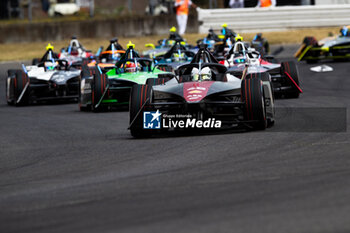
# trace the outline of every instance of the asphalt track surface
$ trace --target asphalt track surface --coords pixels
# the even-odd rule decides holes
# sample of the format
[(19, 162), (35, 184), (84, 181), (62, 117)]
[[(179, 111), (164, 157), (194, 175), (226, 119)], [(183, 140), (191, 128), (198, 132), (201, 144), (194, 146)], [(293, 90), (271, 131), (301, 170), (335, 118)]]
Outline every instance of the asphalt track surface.
[(101, 113), (79, 113), (77, 104), (45, 105), (22, 107), (10, 107), (5, 104), (5, 73), (9, 67), (20, 67), (15, 63), (0, 64), (0, 233), (19, 232), (85, 232), (128, 232), (132, 233), (159, 232), (212, 232), (261, 233), (265, 232), (340, 233), (350, 232), (350, 150), (349, 117), (345, 117), (345, 126), (340, 123), (341, 116), (324, 114), (326, 124), (341, 124), (336, 130), (307, 127), (318, 122), (319, 116), (300, 117), (298, 125), (293, 122), (294, 107), (303, 107), (307, 109), (339, 107), (344, 109), (350, 107), (350, 62), (335, 63), (329, 63), (335, 70), (329, 73), (313, 73), (308, 69), (312, 66), (302, 63), (298, 64), (304, 93), (299, 99), (287, 99), (277, 100), (277, 107), (288, 110), (283, 114), (277, 109), (277, 120), (275, 126), (262, 132), (235, 132), (193, 136), (176, 136), (137, 140), (131, 138), (128, 129), (128, 113), (124, 111)]

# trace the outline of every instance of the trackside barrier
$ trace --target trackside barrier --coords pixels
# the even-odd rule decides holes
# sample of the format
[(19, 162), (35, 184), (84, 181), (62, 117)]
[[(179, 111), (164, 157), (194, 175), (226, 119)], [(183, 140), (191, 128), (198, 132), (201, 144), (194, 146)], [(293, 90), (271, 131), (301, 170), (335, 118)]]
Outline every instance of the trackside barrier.
[(237, 31), (243, 32), (266, 31), (276, 31), (301, 28), (314, 27), (321, 27), (342, 26), (350, 24), (350, 4), (343, 4), (341, 5), (329, 5), (307, 6), (288, 6), (268, 8), (252, 8), (230, 9), (201, 9), (198, 11), (199, 33), (207, 33), (210, 28), (218, 31), (223, 23), (227, 23), (229, 27)]

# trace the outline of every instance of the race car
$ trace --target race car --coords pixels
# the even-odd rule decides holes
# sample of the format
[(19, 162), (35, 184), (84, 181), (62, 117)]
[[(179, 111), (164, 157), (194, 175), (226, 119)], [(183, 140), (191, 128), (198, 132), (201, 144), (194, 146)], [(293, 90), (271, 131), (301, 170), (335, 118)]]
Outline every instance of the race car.
[(139, 57), (138, 53), (134, 49), (135, 45), (129, 42), (129, 47), (116, 64), (114, 68), (106, 70), (101, 68), (97, 65), (93, 68), (88, 68), (87, 66), (83, 66), (80, 85), (79, 104), (80, 110), (83, 111), (91, 110), (95, 112), (116, 107), (128, 106), (129, 103), (130, 91), (134, 84), (145, 84), (148, 79), (162, 77), (174, 77), (174, 73), (162, 71), (154, 67), (151, 59)]
[(194, 52), (189, 50), (183, 45), (179, 41), (174, 44), (174, 46), (169, 49), (165, 54), (154, 58), (154, 62), (155, 62), (157, 68), (164, 71), (173, 72), (181, 65), (191, 62), (195, 54)]
[(253, 48), (260, 53), (260, 54), (263, 58), (264, 56), (269, 54), (270, 50), (268, 40), (262, 36), (262, 33), (258, 33), (253, 39), (251, 42), (251, 47)]
[(168, 78), (160, 78), (156, 80), (148, 80), (146, 84), (142, 85), (134, 85), (131, 91), (131, 97), (129, 112), (130, 117), (129, 128), (132, 136), (138, 138), (147, 137), (157, 133), (178, 130), (222, 129), (242, 126), (254, 130), (262, 130), (274, 124), (274, 101), (269, 73), (249, 73), (245, 72), (240, 78), (227, 73), (227, 68), (223, 65), (216, 63), (212, 63), (200, 62), (211, 60), (212, 55), (208, 56), (209, 50), (201, 47), (197, 55), (199, 63), (194, 63), (186, 64), (178, 68), (177, 72), (178, 76), (169, 80)]
[(232, 47), (235, 42), (237, 35), (239, 38), (239, 35), (237, 34), (232, 30), (228, 28), (226, 23), (225, 22), (222, 26), (221, 33), (222, 34), (218, 35), (219, 41), (215, 43), (215, 45), (213, 51), (213, 55), (218, 58), (220, 58), (224, 56)]
[(322, 40), (318, 41), (313, 37), (305, 37), (301, 46), (295, 54), (295, 57), (298, 58), (298, 61), (302, 61), (304, 60), (308, 63), (314, 63), (320, 60), (327, 60), (325, 59), (337, 60), (350, 59), (350, 26), (344, 26), (340, 31), (340, 35), (336, 37), (329, 37)]
[(158, 56), (164, 55), (176, 42), (180, 42), (187, 48), (185, 49), (191, 50), (195, 53), (197, 51), (196, 47), (192, 45), (186, 43), (185, 39), (180, 36), (176, 31), (177, 31), (175, 27), (173, 27), (169, 30), (170, 32), (169, 37), (167, 38), (162, 39), (158, 41), (158, 45), (155, 46), (155, 45), (151, 43), (145, 44), (145, 48), (149, 48), (143, 52), (142, 55), (143, 57), (154, 58)]
[(46, 54), (46, 58), (37, 65), (26, 66), (22, 65), (22, 69), (14, 70), (8, 70), (8, 74), (6, 84), (6, 96), (8, 104), (18, 106), (46, 101), (77, 101), (78, 99), (79, 88), (80, 70), (70, 66), (66, 60), (59, 59), (55, 59), (52, 51), (53, 47), (48, 45), (48, 50)]
[(270, 61), (265, 60), (265, 58), (262, 58), (260, 53), (253, 48), (247, 48), (246, 46), (247, 44), (241, 41), (237, 41), (234, 46), (227, 55), (226, 60), (222, 63), (228, 67), (228, 73), (239, 77), (243, 75), (244, 72), (253, 73), (269, 73), (271, 76), (272, 85), (274, 94), (277, 97), (298, 98), (300, 93), (302, 93), (299, 82), (299, 76), (297, 67), (294, 61), (290, 61), (279, 63), (275, 63), (271, 62), (272, 58), (270, 55)]
[(197, 40), (197, 46), (199, 46), (201, 44), (206, 44), (208, 49), (210, 52), (214, 52), (215, 47), (216, 43), (217, 43), (222, 41), (216, 33), (215, 33), (213, 29), (209, 29), (209, 31), (206, 37), (202, 39)]
[(123, 54), (125, 54), (125, 50), (123, 48), (118, 42), (118, 38), (114, 38), (110, 40), (110, 43), (106, 50), (98, 54), (96, 54), (96, 58), (89, 63), (88, 66), (90, 67), (94, 67), (97, 63), (101, 68), (105, 69), (112, 68), (116, 65), (114, 64), (119, 61)]
[[(82, 63), (84, 63), (84, 60), (90, 60), (95, 58), (95, 55), (89, 50), (85, 49), (76, 37), (72, 37), (72, 38), (68, 47), (66, 48), (62, 48), (60, 53), (58, 55), (59, 59), (67, 60), (69, 64), (77, 67), (81, 67)], [(102, 50), (102, 47), (99, 49)], [(100, 51), (98, 51), (99, 55)]]

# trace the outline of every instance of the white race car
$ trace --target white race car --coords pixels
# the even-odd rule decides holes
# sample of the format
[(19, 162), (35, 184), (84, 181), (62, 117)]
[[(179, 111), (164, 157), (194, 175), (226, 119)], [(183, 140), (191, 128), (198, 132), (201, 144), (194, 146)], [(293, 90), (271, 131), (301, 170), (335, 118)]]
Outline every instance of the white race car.
[(22, 65), (22, 69), (14, 70), (8, 70), (8, 75), (6, 85), (6, 93), (7, 103), (10, 105), (25, 105), (43, 101), (58, 100), (77, 101), (78, 99), (80, 74), (80, 70), (70, 66), (66, 60), (54, 59), (51, 55), (53, 50), (49, 50), (45, 60), (40, 61), (37, 65), (26, 66)]

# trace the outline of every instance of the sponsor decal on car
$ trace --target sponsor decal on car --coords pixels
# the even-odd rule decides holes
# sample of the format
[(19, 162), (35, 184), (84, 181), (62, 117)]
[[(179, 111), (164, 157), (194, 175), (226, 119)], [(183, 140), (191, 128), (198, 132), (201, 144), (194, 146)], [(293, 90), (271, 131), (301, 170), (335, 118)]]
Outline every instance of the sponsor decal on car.
[(183, 129), (216, 129), (221, 128), (222, 124), (221, 120), (217, 120), (214, 118), (209, 118), (204, 120), (195, 118), (189, 114), (181, 114), (169, 115), (160, 113), (158, 109), (156, 112), (144, 112), (143, 119), (143, 128), (146, 129), (176, 129), (174, 128)]

